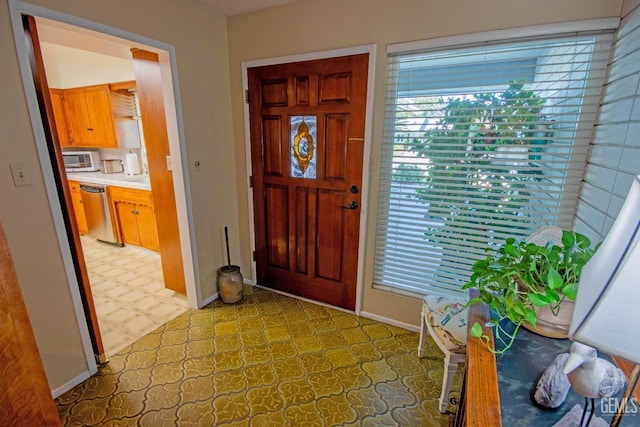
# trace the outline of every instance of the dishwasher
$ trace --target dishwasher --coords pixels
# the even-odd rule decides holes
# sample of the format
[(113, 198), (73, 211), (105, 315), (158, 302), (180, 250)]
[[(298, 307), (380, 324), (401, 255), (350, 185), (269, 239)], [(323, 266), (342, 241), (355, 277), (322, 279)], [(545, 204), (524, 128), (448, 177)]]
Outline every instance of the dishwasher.
[(88, 229), (88, 236), (95, 238), (100, 241), (121, 246), (123, 246), (116, 237), (113, 226), (106, 194), (106, 187), (102, 185), (82, 183), (80, 183), (82, 202), (85, 212)]

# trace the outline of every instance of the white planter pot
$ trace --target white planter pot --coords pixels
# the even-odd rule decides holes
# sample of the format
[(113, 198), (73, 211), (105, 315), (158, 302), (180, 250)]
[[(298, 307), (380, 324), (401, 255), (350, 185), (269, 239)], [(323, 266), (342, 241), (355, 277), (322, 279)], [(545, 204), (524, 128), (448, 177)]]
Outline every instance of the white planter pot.
[(535, 333), (544, 336), (554, 338), (568, 338), (568, 334), (574, 308), (574, 301), (566, 300), (560, 305), (559, 311), (557, 316), (553, 314), (548, 306), (544, 307), (536, 308), (537, 320), (537, 327), (534, 328), (531, 324), (523, 323), (522, 326)]

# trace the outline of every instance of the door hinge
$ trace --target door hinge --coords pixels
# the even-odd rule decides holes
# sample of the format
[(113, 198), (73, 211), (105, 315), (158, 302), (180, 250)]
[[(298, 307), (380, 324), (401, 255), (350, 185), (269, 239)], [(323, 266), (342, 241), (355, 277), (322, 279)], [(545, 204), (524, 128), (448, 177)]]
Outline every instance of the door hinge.
[(247, 88), (245, 91), (245, 103), (249, 103), (249, 91)]
[(256, 253), (255, 249), (252, 253), (252, 257), (254, 262), (256, 261)]
[(254, 183), (253, 182), (253, 176), (249, 176), (249, 184), (250, 188), (253, 188)]

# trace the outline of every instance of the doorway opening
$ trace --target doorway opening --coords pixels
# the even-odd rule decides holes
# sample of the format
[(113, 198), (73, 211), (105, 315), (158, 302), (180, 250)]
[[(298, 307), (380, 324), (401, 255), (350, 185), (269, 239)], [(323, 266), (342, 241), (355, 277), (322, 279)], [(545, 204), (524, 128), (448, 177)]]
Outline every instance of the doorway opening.
[[(168, 188), (173, 206), (173, 223), (166, 221), (167, 215), (162, 213), (164, 225), (157, 228), (166, 234), (166, 230), (171, 229), (173, 236), (171, 251), (177, 258), (160, 256), (162, 263), (162, 273), (167, 276), (166, 262), (173, 262), (178, 268), (174, 269), (172, 278), (181, 281), (183, 293), (189, 307), (199, 307), (200, 296), (196, 286), (196, 270), (192, 256), (191, 215), (187, 210), (188, 188), (185, 182), (188, 178), (183, 172), (182, 162), (184, 148), (180, 142), (183, 138), (179, 105), (175, 104), (177, 85), (175, 79), (175, 52), (173, 46), (150, 40), (151, 46), (141, 43), (138, 36), (66, 15), (20, 3), (12, 3), (12, 20), (28, 104), (33, 126), (38, 154), (65, 268), (69, 281), (70, 291), (88, 363), (88, 373), (93, 374), (96, 369), (92, 355), (100, 362), (106, 359), (87, 273), (75, 219), (70, 220), (74, 212), (63, 161), (62, 151), (57, 140), (54, 114), (48, 88), (36, 27), (36, 20), (49, 20), (57, 25), (73, 28), (82, 39), (89, 33), (113, 42), (115, 39), (129, 43), (133, 58), (144, 57), (151, 66), (146, 63), (140, 66), (154, 84), (153, 90), (162, 95), (161, 101), (147, 102), (146, 110), (153, 104), (167, 107), (159, 116), (165, 118), (162, 128), (166, 150), (160, 157), (168, 172), (160, 175), (163, 180), (159, 186), (163, 202)], [(153, 134), (153, 130), (148, 129), (148, 123), (142, 123), (146, 134)], [(24, 39), (17, 29), (21, 20), (24, 33)], [(144, 82), (143, 87), (149, 100), (149, 85)], [(150, 173), (152, 182), (159, 179), (158, 174)], [(154, 161), (151, 150), (147, 150), (150, 163)], [(156, 149), (155, 161), (157, 166), (159, 157)], [(169, 281), (173, 286), (177, 280)], [(19, 40), (27, 40), (24, 45)]]
[[(151, 233), (150, 244), (139, 238), (134, 243), (123, 241), (124, 227), (112, 227), (119, 235), (113, 234), (107, 239), (102, 235), (95, 236), (88, 201), (92, 200), (84, 189), (105, 188), (105, 203), (112, 187), (154, 192), (150, 182), (147, 154), (141, 120), (130, 43), (113, 39), (107, 41), (97, 33), (93, 33), (43, 18), (36, 18), (41, 49), (49, 88), (61, 97), (61, 108), (67, 101), (65, 91), (71, 96), (80, 88), (106, 84), (125, 85), (121, 82), (134, 82), (133, 86), (114, 93), (132, 101), (131, 108), (135, 118), (131, 123), (137, 133), (118, 140), (118, 148), (99, 148), (98, 153), (103, 162), (99, 165), (100, 171), (88, 172), (64, 171), (71, 188), (74, 212), (78, 227), (74, 232), (79, 234), (105, 356), (110, 356), (188, 309), (186, 295), (166, 288), (162, 272), (161, 255), (157, 247), (156, 219), (136, 214), (137, 234)], [(85, 150), (81, 143), (65, 141), (62, 132), (72, 126), (70, 114), (59, 114), (55, 118), (63, 154)], [(98, 210), (104, 210), (113, 222), (118, 221), (118, 212), (110, 211), (108, 202)], [(135, 213), (142, 208), (125, 202), (112, 204)]]

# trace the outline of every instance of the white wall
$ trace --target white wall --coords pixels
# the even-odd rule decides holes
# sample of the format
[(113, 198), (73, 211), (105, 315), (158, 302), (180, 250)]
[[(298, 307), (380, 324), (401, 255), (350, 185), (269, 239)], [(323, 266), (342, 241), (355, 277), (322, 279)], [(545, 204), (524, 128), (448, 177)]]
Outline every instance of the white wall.
[(251, 172), (246, 170), (245, 125), (243, 118), (242, 82), (240, 72), (242, 61), (247, 61), (372, 44), (377, 46), (376, 64), (370, 72), (375, 73), (372, 130), (372, 139), (364, 142), (371, 147), (371, 157), (365, 160), (365, 170), (370, 186), (362, 190), (368, 192), (368, 205), (362, 208), (367, 217), (367, 229), (362, 233), (367, 240), (364, 255), (362, 311), (406, 324), (418, 325), (421, 306), (420, 298), (404, 296), (372, 288), (375, 246), (374, 237), (377, 216), (376, 212), (384, 115), (386, 48), (389, 44), (480, 32), (571, 21), (613, 17), (619, 17), (622, 9), (622, 0), (514, 0), (510, 1), (498, 0), (404, 0), (400, 1), (380, 0), (301, 0), (287, 5), (229, 18), (228, 26), (232, 92), (238, 94), (232, 98), (234, 139), (241, 219), (242, 265), (250, 265), (250, 237), (249, 220), (246, 216), (249, 209), (247, 177)]
[(132, 58), (124, 59), (59, 45), (43, 42), (41, 44), (49, 87), (62, 89), (106, 83), (135, 80)]
[[(234, 156), (232, 141), (226, 19), (196, 1), (152, 0), (111, 0), (107, 2), (90, 2), (79, 0), (29, 0), (30, 4), (42, 7), (64, 20), (68, 14), (78, 21), (86, 20), (120, 31), (172, 45), (176, 51), (178, 95), (183, 119), (181, 144), (188, 159), (199, 159), (201, 165), (197, 173), (187, 169), (189, 204), (193, 212), (192, 221), (197, 272), (200, 278), (199, 289), (204, 299), (216, 293), (215, 270), (225, 263), (224, 246), (224, 226), (228, 224), (233, 258), (239, 260), (237, 195), (235, 179)], [(65, 387), (88, 371), (88, 364), (72, 302), (73, 272), (66, 271), (64, 261), (69, 255), (59, 240), (55, 224), (59, 211), (52, 209), (45, 181), (51, 181), (46, 155), (41, 165), (27, 103), (9, 13), (9, 0), (1, 0), (0, 5), (0, 54), (2, 58), (2, 78), (0, 82), (0, 128), (2, 132), (0, 148), (0, 219), (4, 226), (27, 308), (50, 385), (54, 389)], [(9, 162), (22, 162), (29, 168), (32, 186), (15, 187), (9, 169)]]
[(601, 241), (607, 234), (615, 219), (629, 190), (634, 175), (640, 174), (640, 0), (625, 1), (625, 12), (616, 38), (601, 108), (592, 143), (590, 158), (585, 175), (574, 229), (590, 237), (594, 243)]

